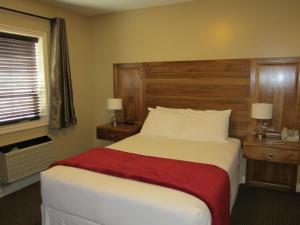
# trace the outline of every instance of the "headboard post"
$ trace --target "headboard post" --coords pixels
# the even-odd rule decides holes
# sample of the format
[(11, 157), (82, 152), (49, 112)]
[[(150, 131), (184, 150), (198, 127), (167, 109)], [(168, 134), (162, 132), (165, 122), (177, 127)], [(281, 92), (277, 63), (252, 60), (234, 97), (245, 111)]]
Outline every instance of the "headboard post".
[(114, 96), (123, 99), (123, 108), (119, 116), (123, 120), (132, 120), (138, 122), (143, 122), (145, 118), (145, 100), (144, 95), (145, 91), (144, 72), (143, 64), (139, 63), (135, 63), (133, 64), (114, 64)]
[[(270, 129), (278, 132), (285, 126), (291, 128), (300, 128), (300, 102), (299, 68), (300, 58), (272, 58), (270, 59), (256, 59), (252, 60), (251, 85), (251, 102), (264, 102), (273, 104), (273, 117), (269, 124)], [(251, 120), (249, 126), (252, 131), (255, 128), (257, 120)]]

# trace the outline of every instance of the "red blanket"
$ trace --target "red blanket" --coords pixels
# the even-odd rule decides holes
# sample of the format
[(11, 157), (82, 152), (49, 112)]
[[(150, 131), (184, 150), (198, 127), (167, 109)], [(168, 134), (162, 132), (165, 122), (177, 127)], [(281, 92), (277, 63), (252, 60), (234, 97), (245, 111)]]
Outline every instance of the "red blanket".
[(55, 162), (50, 166), (62, 165), (81, 168), (119, 177), (131, 179), (159, 185), (179, 190), (188, 193), (197, 197), (205, 202), (209, 208), (212, 216), (212, 225), (230, 225), (230, 186), (228, 174), (222, 169), (213, 165), (162, 158), (146, 156), (105, 148), (95, 148), (79, 155), (63, 160)]

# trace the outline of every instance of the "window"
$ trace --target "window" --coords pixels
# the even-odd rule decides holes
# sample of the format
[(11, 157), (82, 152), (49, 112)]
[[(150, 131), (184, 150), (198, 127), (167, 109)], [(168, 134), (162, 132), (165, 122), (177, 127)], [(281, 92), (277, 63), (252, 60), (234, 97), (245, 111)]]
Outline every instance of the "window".
[(8, 129), (7, 132), (17, 130), (25, 129), (41, 125), (45, 125), (45, 121), (47, 120), (47, 102), (45, 84), (43, 56), (43, 49), (42, 38), (37, 36), (23, 35), (0, 31), (0, 132)]

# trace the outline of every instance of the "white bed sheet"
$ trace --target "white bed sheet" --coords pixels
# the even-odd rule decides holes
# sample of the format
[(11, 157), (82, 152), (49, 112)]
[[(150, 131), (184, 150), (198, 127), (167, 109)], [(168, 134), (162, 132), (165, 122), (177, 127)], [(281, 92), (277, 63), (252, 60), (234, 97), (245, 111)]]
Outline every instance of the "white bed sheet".
[[(100, 225), (211, 225), (211, 220), (210, 211), (204, 202), (193, 196), (183, 192), (172, 189), (145, 183), (116, 177), (76, 168), (61, 166), (57, 166), (41, 173), (43, 225), (60, 225), (64, 224), (81, 225), (99, 224)], [(240, 140), (231, 138), (227, 143), (197, 142), (136, 135), (114, 144), (108, 147), (115, 149), (139, 154), (213, 164), (223, 168), (229, 174), (231, 187), (231, 206), (233, 206), (238, 188), (239, 178)]]

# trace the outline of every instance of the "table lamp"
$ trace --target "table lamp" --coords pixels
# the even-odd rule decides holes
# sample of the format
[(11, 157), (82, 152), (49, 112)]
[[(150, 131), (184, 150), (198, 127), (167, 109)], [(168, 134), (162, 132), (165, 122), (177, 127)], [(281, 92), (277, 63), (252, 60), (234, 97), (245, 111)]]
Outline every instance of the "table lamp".
[(115, 111), (120, 110), (122, 110), (122, 99), (120, 98), (108, 98), (107, 101), (107, 109), (113, 111), (113, 116), (112, 114), (111, 119), (110, 121), (113, 126), (116, 126), (118, 124), (119, 120), (116, 115)]
[(251, 116), (252, 118), (260, 120), (260, 124), (256, 132), (256, 137), (260, 139), (260, 140), (264, 137), (265, 137), (263, 122), (263, 120), (267, 120), (272, 119), (273, 109), (273, 104), (265, 103), (253, 103), (252, 106)]

